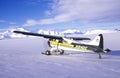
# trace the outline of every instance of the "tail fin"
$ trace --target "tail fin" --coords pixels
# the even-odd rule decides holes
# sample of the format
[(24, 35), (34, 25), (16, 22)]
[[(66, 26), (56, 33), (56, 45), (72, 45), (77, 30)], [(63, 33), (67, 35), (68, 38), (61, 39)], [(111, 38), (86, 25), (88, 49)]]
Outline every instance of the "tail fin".
[(101, 34), (99, 34), (100, 38), (99, 47), (102, 49), (104, 49), (104, 44), (103, 35)]
[(99, 46), (102, 50), (104, 47), (103, 43), (104, 45), (103, 36), (104, 35), (100, 34), (94, 38), (89, 44), (97, 46)]

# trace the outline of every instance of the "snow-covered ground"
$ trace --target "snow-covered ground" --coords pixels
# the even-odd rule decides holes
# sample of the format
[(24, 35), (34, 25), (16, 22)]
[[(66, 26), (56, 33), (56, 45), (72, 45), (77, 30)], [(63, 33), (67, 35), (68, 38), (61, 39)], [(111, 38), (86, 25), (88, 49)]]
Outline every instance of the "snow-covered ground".
[[(69, 53), (69, 55), (60, 55), (56, 56), (54, 55), (48, 56), (40, 54), (46, 49), (46, 46), (44, 46), (44, 43), (47, 41), (40, 37), (30, 38), (11, 39), (0, 40), (0, 78), (120, 78), (120, 32), (116, 32), (118, 33), (109, 33), (103, 34), (105, 43), (105, 48), (109, 48), (112, 50), (111, 52), (107, 54), (103, 54), (103, 59), (98, 59), (98, 55), (93, 53), (94, 54), (88, 53), (74, 52), (70, 51), (66, 51), (66, 53)], [(82, 35), (92, 38), (93, 38), (97, 35)]]

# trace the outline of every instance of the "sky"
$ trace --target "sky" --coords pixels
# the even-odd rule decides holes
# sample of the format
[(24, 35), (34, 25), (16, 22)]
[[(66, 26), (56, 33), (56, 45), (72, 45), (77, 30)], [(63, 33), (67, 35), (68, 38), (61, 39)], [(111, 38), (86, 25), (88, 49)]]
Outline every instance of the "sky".
[(84, 29), (93, 28), (98, 28), (111, 29), (109, 28), (116, 29), (120, 29), (120, 9), (119, 4), (120, 6), (120, 0), (0, 0), (0, 29), (5, 29), (21, 27), (31, 29), (39, 29), (41, 28), (48, 29), (46, 28), (51, 29), (49, 28), (55, 29), (74, 28)]

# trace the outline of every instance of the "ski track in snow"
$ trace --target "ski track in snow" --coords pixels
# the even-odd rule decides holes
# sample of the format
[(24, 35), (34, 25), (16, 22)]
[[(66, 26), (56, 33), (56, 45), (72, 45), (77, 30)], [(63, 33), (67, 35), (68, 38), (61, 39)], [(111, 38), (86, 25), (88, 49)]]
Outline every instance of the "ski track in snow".
[[(105, 47), (109, 48), (113, 51), (105, 55), (104, 53), (102, 56), (103, 57), (102, 59), (98, 59), (98, 55), (93, 53), (85, 53), (69, 51), (67, 51), (65, 52), (70, 54), (66, 55), (53, 55), (49, 56), (43, 55), (40, 53), (43, 52), (45, 47), (43, 38), (28, 38), (16, 39), (0, 40), (0, 78), (119, 78), (120, 74), (120, 47), (119, 40), (120, 40), (119, 36), (120, 34), (118, 33), (116, 34), (104, 34), (105, 38)], [(113, 45), (110, 44), (114, 43), (113, 44)], [(107, 40), (108, 38), (108, 42)]]

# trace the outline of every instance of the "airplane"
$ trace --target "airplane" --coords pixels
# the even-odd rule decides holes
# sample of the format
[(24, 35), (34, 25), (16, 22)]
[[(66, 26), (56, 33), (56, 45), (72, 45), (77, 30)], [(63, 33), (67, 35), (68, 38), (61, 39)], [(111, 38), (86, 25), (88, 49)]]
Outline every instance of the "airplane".
[(104, 51), (104, 43), (103, 36), (104, 35), (100, 34), (97, 36), (92, 40), (88, 42), (82, 41), (85, 40), (90, 40), (90, 38), (80, 37), (65, 37), (57, 36), (49, 35), (34, 33), (30, 32), (18, 31), (13, 31), (14, 33), (21, 34), (25, 35), (38, 36), (48, 39), (48, 43), (47, 43), (50, 48), (52, 49), (48, 50), (47, 50), (43, 53), (41, 54), (49, 55), (53, 55), (51, 54), (57, 53), (62, 54), (60, 55), (64, 54), (64, 51), (69, 50), (73, 51), (88, 52), (97, 53), (100, 60), (102, 58), (101, 55), (103, 53), (107, 53), (111, 51), (110, 49), (105, 49)]

